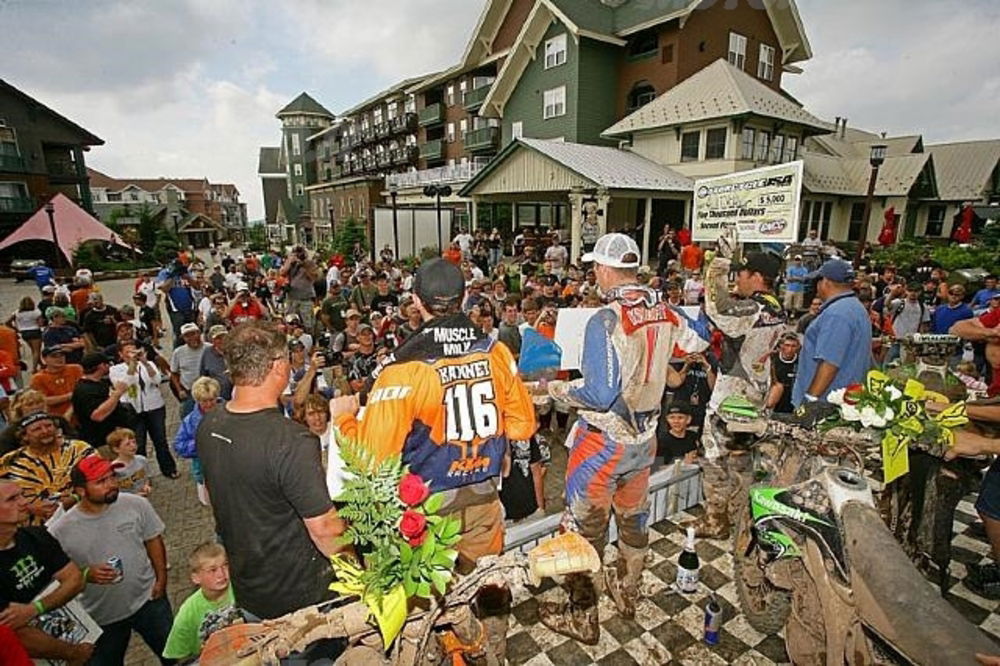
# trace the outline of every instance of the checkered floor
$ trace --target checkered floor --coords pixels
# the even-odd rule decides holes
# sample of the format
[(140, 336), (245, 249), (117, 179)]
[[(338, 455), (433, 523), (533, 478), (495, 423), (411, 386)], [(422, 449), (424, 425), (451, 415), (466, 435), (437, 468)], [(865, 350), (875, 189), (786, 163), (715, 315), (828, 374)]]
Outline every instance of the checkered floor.
[[(523, 593), (516, 597), (511, 629), (508, 636), (508, 658), (511, 664), (524, 664), (534, 666), (600, 664), (605, 665), (720, 664), (758, 665), (789, 662), (781, 636), (766, 636), (753, 629), (739, 613), (728, 542), (701, 540), (696, 546), (701, 562), (701, 591), (692, 595), (681, 595), (671, 590), (684, 537), (673, 522), (664, 521), (652, 526), (650, 555), (643, 577), (642, 596), (634, 622), (619, 617), (610, 599), (603, 597), (600, 605), (601, 631), (599, 644), (592, 646), (584, 645), (548, 630), (540, 621), (538, 615), (539, 602), (562, 594), (549, 580), (540, 594)], [(961, 584), (967, 563), (987, 562), (989, 549), (985, 541), (969, 535), (969, 526), (976, 517), (971, 501), (962, 501), (956, 517), (951, 574), (954, 579), (948, 599), (964, 616), (1000, 641), (1000, 614), (997, 603), (978, 596)], [(710, 590), (714, 590), (724, 612), (721, 639), (718, 645), (710, 647), (702, 642), (704, 610)], [(678, 523), (698, 513), (697, 507), (691, 514), (683, 513), (676, 519)]]

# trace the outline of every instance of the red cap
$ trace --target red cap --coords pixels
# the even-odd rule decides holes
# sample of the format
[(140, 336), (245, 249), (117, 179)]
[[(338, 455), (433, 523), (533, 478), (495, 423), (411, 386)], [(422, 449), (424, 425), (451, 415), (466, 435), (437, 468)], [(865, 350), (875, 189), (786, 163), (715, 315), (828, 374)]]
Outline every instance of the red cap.
[(121, 468), (125, 465), (120, 462), (113, 462), (106, 459), (99, 455), (93, 454), (84, 458), (76, 465), (72, 471), (72, 481), (74, 484), (81, 485), (86, 482), (91, 482), (99, 480), (109, 473)]

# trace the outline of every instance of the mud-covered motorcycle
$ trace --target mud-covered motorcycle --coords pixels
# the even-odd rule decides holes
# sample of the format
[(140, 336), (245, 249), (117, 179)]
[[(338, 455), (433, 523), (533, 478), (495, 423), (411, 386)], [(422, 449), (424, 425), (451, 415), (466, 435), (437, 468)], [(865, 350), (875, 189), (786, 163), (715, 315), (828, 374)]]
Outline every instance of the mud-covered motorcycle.
[(749, 488), (749, 499), (736, 517), (733, 547), (734, 571), (741, 608), (750, 625), (764, 633), (776, 633), (784, 628), (788, 655), (795, 664), (941, 664), (974, 663), (975, 653), (997, 653), (1000, 649), (947, 603), (922, 576), (879, 514), (864, 468), (878, 444), (874, 436), (843, 427), (822, 431), (799, 424), (750, 417), (744, 412), (727, 418), (730, 431), (749, 433), (759, 438), (755, 448), (758, 483)]

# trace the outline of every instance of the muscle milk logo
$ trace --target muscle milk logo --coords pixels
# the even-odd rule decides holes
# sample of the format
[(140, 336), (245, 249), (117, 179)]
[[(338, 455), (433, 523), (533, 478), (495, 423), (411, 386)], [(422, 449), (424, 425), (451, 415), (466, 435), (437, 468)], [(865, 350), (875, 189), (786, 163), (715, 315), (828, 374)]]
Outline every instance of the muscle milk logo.
[(474, 329), (466, 328), (435, 328), (433, 332), (435, 343), (442, 345), (443, 352), (447, 355), (459, 355), (466, 352), (470, 349), (472, 344), (476, 339), (476, 335)]

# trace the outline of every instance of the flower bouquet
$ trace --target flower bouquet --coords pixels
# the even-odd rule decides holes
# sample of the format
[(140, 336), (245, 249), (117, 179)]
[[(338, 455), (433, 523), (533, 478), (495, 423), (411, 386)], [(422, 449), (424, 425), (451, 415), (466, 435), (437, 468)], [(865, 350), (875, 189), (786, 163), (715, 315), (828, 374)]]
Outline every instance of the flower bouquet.
[(892, 379), (880, 371), (872, 370), (868, 374), (865, 384), (855, 384), (829, 393), (827, 400), (839, 408), (839, 414), (823, 423), (822, 428), (850, 426), (857, 429), (868, 428), (882, 431), (882, 458), (885, 482), (888, 483), (909, 472), (908, 449), (912, 446), (939, 456), (955, 442), (952, 429), (968, 422), (964, 402), (952, 404), (933, 417), (925, 411), (924, 403), (928, 401), (948, 403), (946, 396), (928, 390), (918, 381), (909, 378), (904, 386), (896, 385)]
[(353, 547), (361, 560), (361, 565), (351, 558), (336, 554), (331, 560), (337, 580), (329, 587), (345, 596), (359, 596), (377, 621), (386, 648), (391, 644), (405, 623), (408, 612), (408, 600), (413, 597), (432, 598), (435, 594), (444, 595), (452, 578), (458, 555), (454, 547), (460, 539), (461, 520), (437, 515), (444, 502), (443, 493), (432, 494), (429, 487), (418, 475), (410, 473), (398, 455), (378, 462), (361, 444), (338, 439), (348, 475), (341, 494), (334, 499), (342, 504), (339, 514), (349, 525), (341, 541)]

